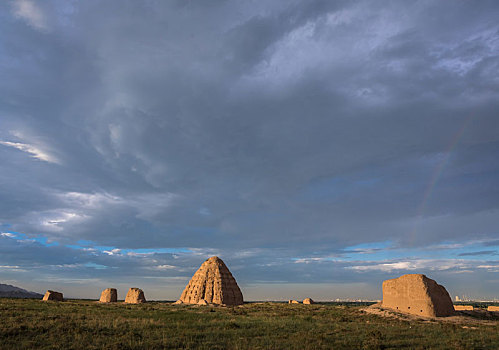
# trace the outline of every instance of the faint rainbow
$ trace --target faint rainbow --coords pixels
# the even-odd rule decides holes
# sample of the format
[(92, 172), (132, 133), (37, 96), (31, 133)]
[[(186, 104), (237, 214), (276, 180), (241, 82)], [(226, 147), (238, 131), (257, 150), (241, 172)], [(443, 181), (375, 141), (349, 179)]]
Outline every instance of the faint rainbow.
[(436, 166), (429, 183), (425, 190), (423, 195), (423, 199), (421, 203), (418, 207), (417, 214), (417, 220), (411, 233), (410, 241), (413, 242), (417, 231), (418, 225), (422, 219), (427, 205), (435, 188), (437, 183), (449, 161), (451, 155), (454, 150), (459, 143), (466, 129), (470, 123), (473, 118), (473, 114), (467, 117), (462, 126), (454, 135), (451, 141), (445, 151), (443, 152), (445, 155), (438, 165)]

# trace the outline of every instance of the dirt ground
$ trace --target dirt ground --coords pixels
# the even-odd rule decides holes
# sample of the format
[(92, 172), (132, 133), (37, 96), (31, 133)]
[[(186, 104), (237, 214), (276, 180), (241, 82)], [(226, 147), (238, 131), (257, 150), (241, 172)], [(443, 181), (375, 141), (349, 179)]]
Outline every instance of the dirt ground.
[(469, 328), (473, 329), (473, 325), (497, 325), (499, 322), (499, 312), (491, 312), (484, 309), (476, 309), (472, 311), (455, 311), (455, 316), (441, 317), (425, 317), (401, 313), (391, 309), (385, 308), (379, 303), (361, 309), (363, 312), (389, 318), (392, 318), (409, 321), (421, 321), (429, 323), (435, 323), (440, 322), (458, 324), (462, 324), (464, 328)]

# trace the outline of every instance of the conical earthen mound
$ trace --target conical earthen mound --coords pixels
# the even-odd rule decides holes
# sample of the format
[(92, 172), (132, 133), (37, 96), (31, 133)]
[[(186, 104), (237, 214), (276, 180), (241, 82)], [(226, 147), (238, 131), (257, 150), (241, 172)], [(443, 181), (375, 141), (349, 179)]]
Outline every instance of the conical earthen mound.
[(203, 299), (208, 303), (214, 304), (235, 305), (243, 304), (243, 296), (238, 286), (236, 281), (223, 261), (219, 258), (215, 256), (205, 261), (193, 276), (181, 295), (180, 299), (183, 303), (196, 304)]
[(313, 299), (309, 298), (305, 298), (303, 301), (303, 304), (315, 304), (315, 301)]

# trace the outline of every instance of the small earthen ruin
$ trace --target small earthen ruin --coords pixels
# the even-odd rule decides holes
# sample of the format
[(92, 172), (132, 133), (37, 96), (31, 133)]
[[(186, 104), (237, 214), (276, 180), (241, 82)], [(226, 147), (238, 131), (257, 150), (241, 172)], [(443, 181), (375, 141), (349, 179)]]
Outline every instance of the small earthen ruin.
[(290, 300), (289, 299), (288, 304), (298, 304), (300, 303), (296, 300)]
[(48, 289), (43, 298), (43, 301), (63, 301), (63, 295), (62, 293), (50, 290), (49, 291)]
[(307, 305), (312, 304), (314, 304), (315, 303), (313, 299), (309, 298), (305, 298), (303, 301), (303, 304), (309, 304)]
[(457, 311), (473, 311), (474, 309), (475, 308), (471, 305), (454, 305), (454, 310)]
[(450, 296), (444, 287), (422, 274), (407, 274), (400, 277), (384, 281), (382, 286), (383, 292), (383, 296), (382, 307), (392, 309), (400, 312), (429, 317), (449, 316), (454, 314), (454, 308)]
[(101, 294), (100, 300), (98, 300), (102, 303), (108, 303), (117, 302), (117, 290), (114, 288), (106, 288)]
[(136, 304), (145, 303), (146, 301), (144, 294), (144, 293), (141, 289), (137, 288), (130, 288), (127, 294), (125, 299), (125, 303)]
[(499, 312), (499, 306), (488, 306), (487, 310), (493, 312)]
[(231, 305), (239, 305), (243, 304), (243, 296), (238, 286), (236, 281), (223, 261), (219, 258), (215, 256), (206, 260), (196, 272), (184, 290), (179, 300), (187, 304), (198, 304), (202, 299), (208, 304)]

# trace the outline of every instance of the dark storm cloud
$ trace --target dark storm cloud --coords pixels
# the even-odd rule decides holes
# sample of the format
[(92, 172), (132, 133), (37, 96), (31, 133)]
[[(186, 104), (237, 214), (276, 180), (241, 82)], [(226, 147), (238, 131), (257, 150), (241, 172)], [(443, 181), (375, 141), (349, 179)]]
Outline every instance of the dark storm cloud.
[[(272, 264), (274, 259), (267, 249), (282, 249), (282, 260), (319, 254), (340, 254), (343, 248), (361, 243), (390, 241), (395, 247), (422, 247), (448, 241), (496, 239), (498, 211), (499, 83), (499, 8), (493, 1), (463, 2), (386, 2), (382, 3), (330, 1), (213, 2), (208, 6), (202, 2), (37, 2), (25, 0), (1, 3), (0, 18), (0, 199), (0, 223), (12, 231), (67, 244), (90, 239), (94, 244), (124, 249), (178, 247), (219, 250), (229, 256), (231, 251), (257, 250), (253, 264)], [(280, 273), (268, 268), (257, 269), (268, 280)], [(309, 281), (328, 279), (318, 272)], [(248, 281), (257, 278), (248, 272)], [(190, 261), (191, 270), (198, 262)]]

